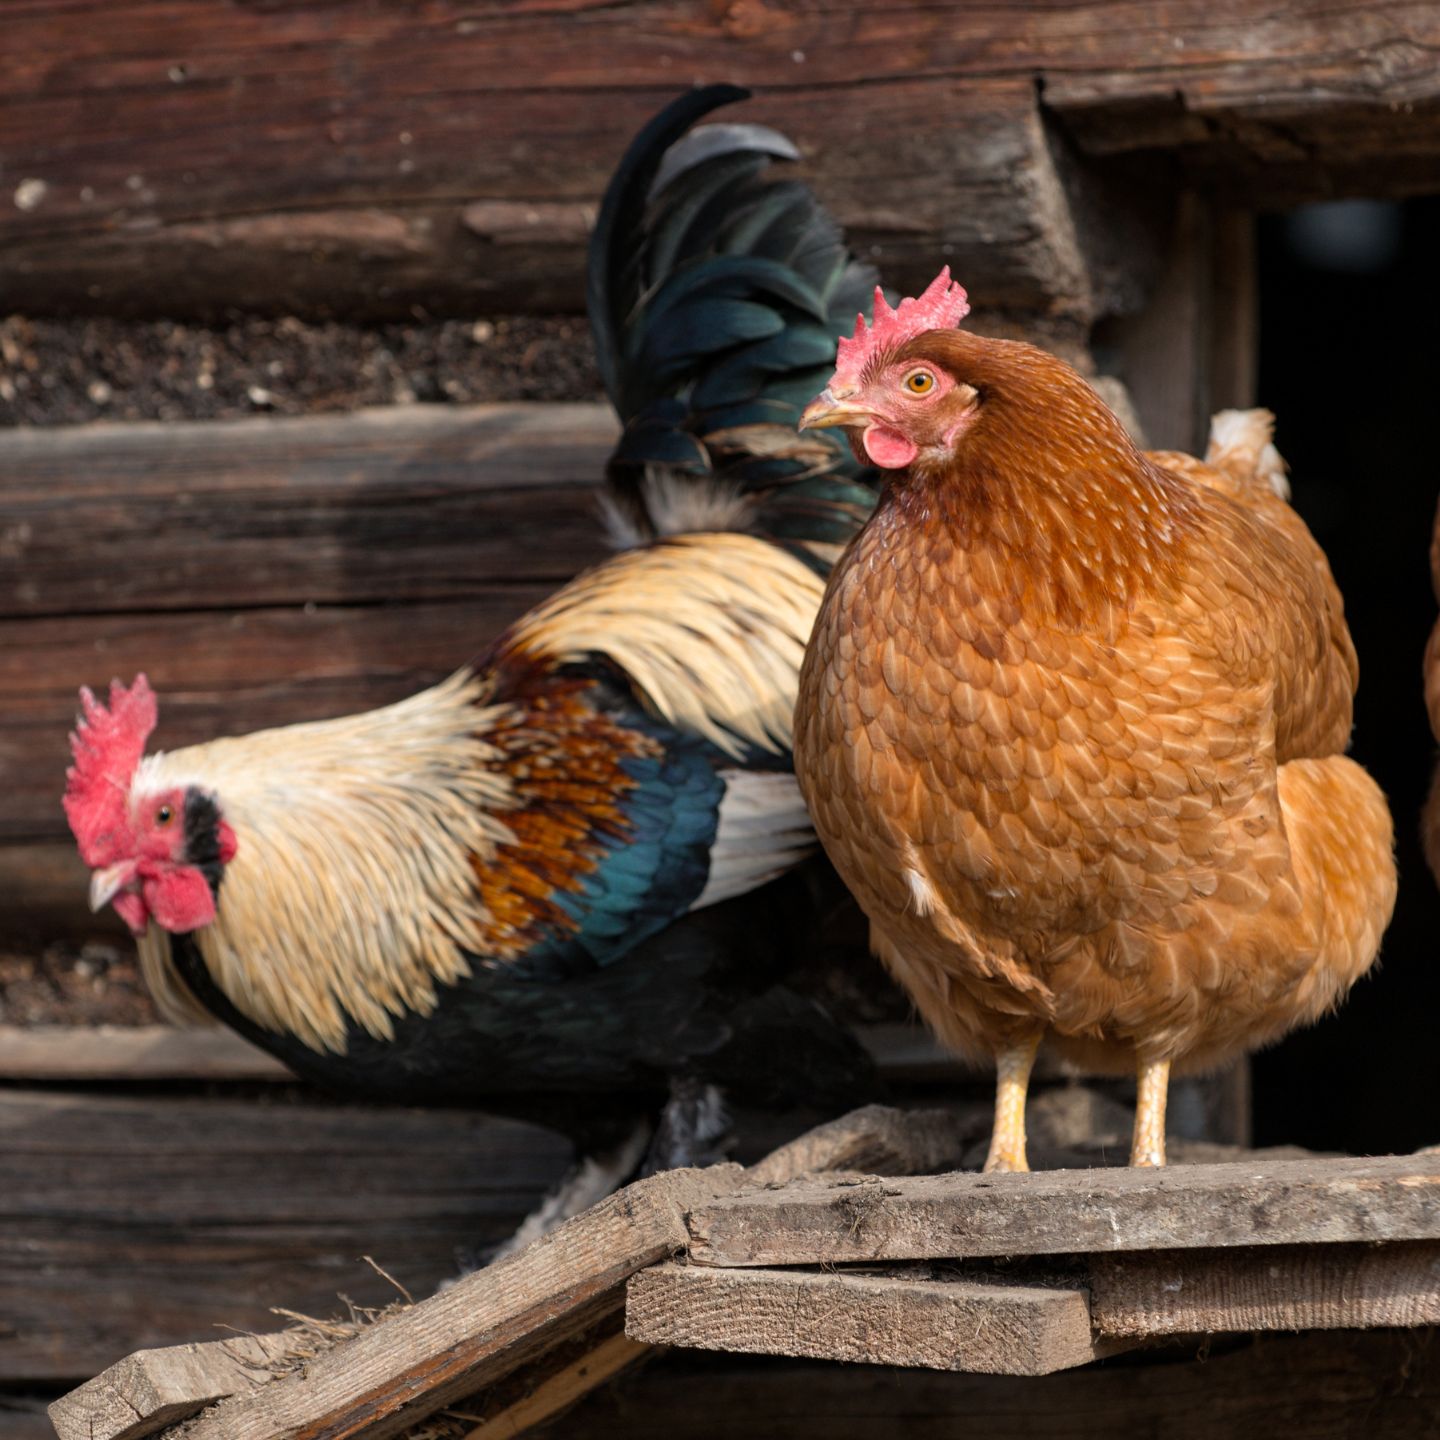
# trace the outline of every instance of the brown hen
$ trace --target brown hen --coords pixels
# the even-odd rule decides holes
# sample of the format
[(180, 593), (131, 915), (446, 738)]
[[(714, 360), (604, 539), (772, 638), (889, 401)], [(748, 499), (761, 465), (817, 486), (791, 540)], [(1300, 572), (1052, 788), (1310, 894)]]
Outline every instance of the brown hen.
[(874, 945), (943, 1042), (997, 1059), (996, 1127), (986, 1169), (1025, 1170), (1024, 1093), (1039, 1042), (1090, 1070), (1139, 1070), (1133, 1164), (1163, 1164), (1165, 1102), (1171, 1063), (1210, 1067), (1323, 1015), (1373, 962), (1396, 895), (1391, 819), (1382, 792), (1345, 756), (1358, 666), (1326, 557), (1287, 503), (1265, 412), (1220, 417), (1209, 465), (1184, 456), (1141, 453), (1086, 381), (1059, 360), (1026, 344), (987, 339), (952, 328), (968, 307), (946, 271), (927, 292), (843, 341), (836, 375), (801, 425), (846, 427), (857, 453), (894, 472), (880, 505), (833, 572), (801, 675), (795, 746), (797, 772), (824, 847), (870, 917)]

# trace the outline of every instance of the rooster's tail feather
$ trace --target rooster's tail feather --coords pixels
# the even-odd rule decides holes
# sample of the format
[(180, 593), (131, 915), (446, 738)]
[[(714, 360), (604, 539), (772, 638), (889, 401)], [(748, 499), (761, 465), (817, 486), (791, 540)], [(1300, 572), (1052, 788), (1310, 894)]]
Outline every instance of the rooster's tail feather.
[(590, 250), (588, 300), (602, 378), (626, 428), (609, 466), (608, 503), (612, 532), (626, 545), (693, 530), (742, 530), (792, 545), (812, 559), (849, 540), (875, 501), (874, 473), (860, 470), (844, 443), (828, 432), (802, 436), (794, 428), (801, 408), (825, 383), (835, 362), (836, 336), (869, 306), (874, 273), (852, 257), (835, 222), (801, 183), (767, 178), (770, 162), (799, 158), (791, 142), (762, 126), (725, 124), (684, 132), (708, 111), (746, 96), (734, 86), (713, 86), (683, 95), (644, 128), (619, 166), (602, 206)]

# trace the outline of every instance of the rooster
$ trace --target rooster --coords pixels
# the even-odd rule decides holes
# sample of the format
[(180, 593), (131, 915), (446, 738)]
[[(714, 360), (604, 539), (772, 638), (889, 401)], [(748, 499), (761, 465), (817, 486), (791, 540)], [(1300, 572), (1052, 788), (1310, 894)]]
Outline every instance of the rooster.
[[(610, 466), (607, 510), (624, 548), (517, 621), (478, 660), (429, 690), (381, 710), (145, 755), (158, 704), (144, 677), (111, 690), (108, 707), (84, 691), (64, 808), (92, 877), (92, 906), (112, 905), (135, 935), (149, 988), (173, 1019), (219, 1018), (308, 1078), (343, 1091), (409, 1103), (463, 1103), (543, 1118), (604, 1167), (551, 1220), (587, 1202), (633, 1169), (648, 1139), (648, 1168), (705, 1160), (723, 1128), (721, 1092), (751, 1103), (839, 1106), (869, 1092), (870, 1062), (851, 1035), (785, 984), (808, 891), (771, 886), (816, 849), (791, 764), (792, 714), (799, 667), (830, 563), (872, 507), (876, 490), (842, 444), (797, 434), (798, 411), (833, 365), (835, 328), (874, 284), (808, 189), (767, 174), (771, 161), (797, 157), (787, 140), (758, 126), (715, 126), (684, 134), (699, 116), (746, 93), (723, 85), (687, 94), (639, 134), (609, 186), (591, 247), (588, 300), (604, 380), (626, 426)], [(658, 1131), (633, 1121), (662, 1109)]]
[(1041, 1039), (1083, 1067), (1138, 1074), (1132, 1165), (1164, 1164), (1164, 1116), (1170, 1066), (1210, 1067), (1323, 1015), (1373, 963), (1395, 899), (1391, 816), (1378, 786), (1346, 757), (1358, 665), (1325, 556), (1276, 488), (1284, 479), (1263, 412), (1222, 418), (1207, 466), (1186, 456), (1143, 454), (1081, 376), (1040, 349), (957, 330), (969, 303), (945, 270), (921, 297), (877, 309), (840, 348), (834, 377), (801, 418), (804, 428), (842, 427), (860, 457), (892, 473), (877, 510), (834, 569), (801, 675), (795, 735), (796, 770), (823, 846), (871, 919), (873, 945), (944, 1042), (997, 1060), (996, 1120), (986, 1170), (1026, 1170), (1024, 1107), (1030, 1068)]

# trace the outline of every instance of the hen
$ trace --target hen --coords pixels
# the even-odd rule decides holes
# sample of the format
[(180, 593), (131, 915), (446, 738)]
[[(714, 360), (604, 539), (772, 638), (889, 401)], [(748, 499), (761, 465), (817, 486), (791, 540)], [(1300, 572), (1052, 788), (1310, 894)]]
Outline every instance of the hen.
[(1383, 795), (1363, 770), (1345, 756), (1358, 668), (1328, 564), (1304, 525), (1269, 482), (1279, 470), (1264, 414), (1225, 420), (1212, 463), (1140, 452), (1092, 389), (1068, 366), (1032, 347), (955, 330), (969, 305), (944, 271), (926, 292), (843, 339), (833, 380), (803, 414), (804, 427), (845, 427), (857, 454), (893, 472), (876, 512), (833, 571), (801, 676), (795, 743), (797, 773), (824, 847), (872, 921), (872, 943), (944, 1042), (997, 1059), (996, 1122), (987, 1170), (1026, 1169), (1023, 1103), (1039, 1042), (1089, 1069), (1138, 1071), (1139, 1093), (1131, 1164), (1163, 1164), (1165, 1104), (1170, 1066), (1210, 1067), (1323, 1015), (1373, 962), (1396, 896), (1391, 821)]
[(136, 935), (147, 983), (172, 1017), (211, 1013), (317, 1082), (394, 1101), (467, 1103), (545, 1119), (623, 1176), (645, 1146), (647, 1116), (671, 1097), (649, 1164), (702, 1159), (720, 1127), (715, 1086), (752, 1103), (843, 1105), (869, 1090), (870, 1062), (851, 1035), (784, 983), (807, 890), (764, 888), (816, 850), (791, 767), (791, 724), (798, 670), (830, 562), (869, 512), (875, 493), (842, 444), (797, 435), (798, 410), (833, 365), (835, 329), (874, 283), (806, 188), (765, 177), (770, 161), (796, 155), (784, 138), (755, 126), (718, 126), (678, 139), (698, 116), (745, 93), (716, 86), (681, 98), (641, 132), (609, 187), (591, 250), (590, 309), (606, 383), (627, 426), (612, 463), (611, 519), (635, 546), (590, 570), (513, 625), (480, 659), (432, 689), (385, 709), (144, 756), (158, 706), (143, 676), (102, 705), (85, 691), (65, 809), (92, 877), (92, 904), (112, 904)]

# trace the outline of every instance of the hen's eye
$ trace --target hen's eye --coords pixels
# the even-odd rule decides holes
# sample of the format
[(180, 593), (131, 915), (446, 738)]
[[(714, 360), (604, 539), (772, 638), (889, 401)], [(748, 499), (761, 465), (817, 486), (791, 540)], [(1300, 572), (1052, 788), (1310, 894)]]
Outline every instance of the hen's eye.
[(156, 813), (156, 823), (161, 826), (165, 826), (171, 823), (174, 817), (174, 810), (170, 805), (165, 804), (160, 806)]
[(935, 382), (934, 376), (930, 372), (923, 370), (918, 370), (907, 376), (903, 382), (906, 389), (912, 394), (921, 395), (927, 394), (933, 389)]

